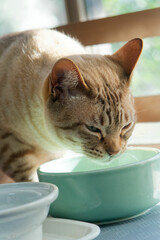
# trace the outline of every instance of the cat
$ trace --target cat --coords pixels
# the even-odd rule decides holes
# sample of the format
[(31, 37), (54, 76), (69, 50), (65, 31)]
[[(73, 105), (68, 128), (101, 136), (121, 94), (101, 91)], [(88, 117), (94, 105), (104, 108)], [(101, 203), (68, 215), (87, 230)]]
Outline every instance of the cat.
[(56, 153), (60, 153), (68, 149), (79, 152), (96, 159), (104, 159), (105, 155), (113, 156), (125, 150), (127, 141), (131, 135), (135, 124), (136, 118), (134, 107), (134, 101), (129, 89), (132, 73), (140, 55), (142, 50), (142, 40), (137, 38), (130, 41), (112, 55), (98, 55), (87, 54), (84, 48), (79, 41), (55, 30), (40, 29), (7, 35), (0, 38), (0, 168), (4, 173), (17, 182), (32, 181), (35, 171), (41, 164), (54, 158)]

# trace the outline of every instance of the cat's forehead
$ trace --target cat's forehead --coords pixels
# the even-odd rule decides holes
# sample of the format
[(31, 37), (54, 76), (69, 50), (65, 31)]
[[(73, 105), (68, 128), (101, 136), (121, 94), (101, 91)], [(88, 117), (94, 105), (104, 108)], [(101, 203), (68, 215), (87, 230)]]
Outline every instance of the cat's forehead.
[(84, 54), (82, 55), (78, 55), (70, 56), (69, 58), (75, 62), (76, 64), (80, 69), (80, 71), (86, 71), (87, 69), (92, 70), (94, 69), (96, 71), (103, 68), (107, 70), (108, 69), (110, 69), (114, 71), (119, 71), (117, 72), (123, 71), (121, 67), (113, 61), (110, 55), (91, 54)]
[(85, 55), (73, 56), (71, 57), (78, 67), (84, 79), (90, 87), (93, 87), (93, 89), (100, 87), (101, 89), (106, 84), (110, 84), (110, 87), (118, 87), (120, 83), (120, 78), (121, 80), (124, 76), (124, 72), (122, 68), (114, 62), (112, 60), (110, 56), (96, 55), (87, 55), (83, 54)]

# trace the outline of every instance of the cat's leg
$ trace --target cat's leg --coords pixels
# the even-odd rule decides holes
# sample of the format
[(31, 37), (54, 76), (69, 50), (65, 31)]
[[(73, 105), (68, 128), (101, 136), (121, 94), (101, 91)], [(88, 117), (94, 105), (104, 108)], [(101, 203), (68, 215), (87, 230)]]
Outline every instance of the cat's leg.
[(31, 174), (35, 168), (35, 163), (33, 163), (33, 158), (34, 150), (32, 146), (26, 144), (18, 139), (13, 133), (7, 131), (2, 134), (1, 133), (0, 150), (0, 166), (3, 172), (7, 175), (12, 178), (16, 181), (29, 181), (31, 177)]
[(0, 184), (12, 183), (15, 182), (14, 180), (2, 171), (2, 169), (0, 169)]
[(35, 176), (35, 173), (37, 169), (41, 164), (50, 160), (53, 159), (53, 154), (47, 152), (39, 147), (28, 144), (21, 140), (13, 133), (7, 131), (2, 133), (2, 130), (0, 133), (0, 169), (7, 175), (15, 181), (18, 182), (29, 181), (33, 181)]

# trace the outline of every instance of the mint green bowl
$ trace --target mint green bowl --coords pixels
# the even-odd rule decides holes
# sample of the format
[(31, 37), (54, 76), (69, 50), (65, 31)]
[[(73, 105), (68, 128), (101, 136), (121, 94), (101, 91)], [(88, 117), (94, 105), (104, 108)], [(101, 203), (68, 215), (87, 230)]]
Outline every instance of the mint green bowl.
[(49, 162), (42, 165), (38, 170), (39, 181), (52, 183), (58, 186), (59, 190), (59, 197), (50, 208), (50, 215), (56, 217), (65, 218), (98, 223), (108, 223), (130, 218), (142, 214), (160, 201), (160, 152), (158, 149), (142, 148), (128, 148), (126, 152), (119, 157), (115, 158), (109, 163), (101, 164), (89, 160), (84, 156), (74, 156)]

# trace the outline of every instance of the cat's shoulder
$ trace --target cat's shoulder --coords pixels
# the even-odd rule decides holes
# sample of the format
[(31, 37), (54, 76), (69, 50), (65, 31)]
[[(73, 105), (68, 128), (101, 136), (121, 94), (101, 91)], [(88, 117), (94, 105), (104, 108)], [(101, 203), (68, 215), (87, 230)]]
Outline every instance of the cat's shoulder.
[(80, 50), (80, 53), (83, 53), (83, 47), (79, 41), (67, 35), (56, 30), (44, 29), (38, 29), (34, 30), (31, 30), (20, 32), (8, 34), (1, 37), (0, 38), (0, 55), (9, 47), (14, 44), (18, 49), (23, 43), (23, 46), (29, 46), (33, 48), (45, 49), (46, 48), (50, 49), (50, 51), (53, 47), (54, 49), (58, 47), (60, 51), (60, 48), (68, 50), (74, 53), (74, 49), (76, 51)]
[(0, 37), (0, 55), (4, 54), (2, 53), (4, 52), (14, 44), (15, 45), (17, 44), (18, 47), (19, 43), (23, 41), (29, 37), (31, 38), (34, 32), (35, 31), (24, 31), (22, 32), (16, 32), (7, 34)]

